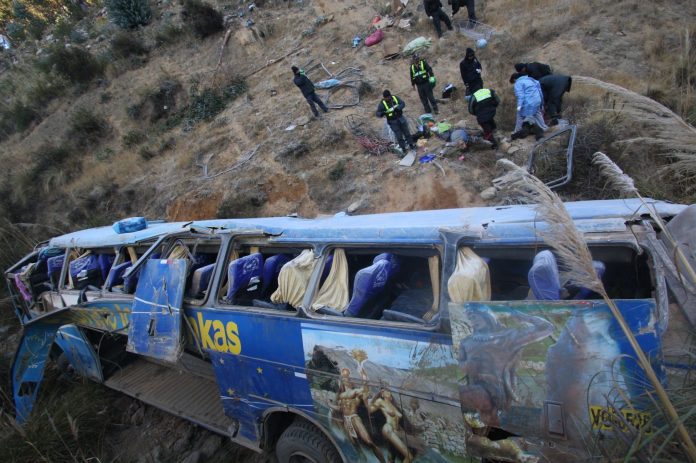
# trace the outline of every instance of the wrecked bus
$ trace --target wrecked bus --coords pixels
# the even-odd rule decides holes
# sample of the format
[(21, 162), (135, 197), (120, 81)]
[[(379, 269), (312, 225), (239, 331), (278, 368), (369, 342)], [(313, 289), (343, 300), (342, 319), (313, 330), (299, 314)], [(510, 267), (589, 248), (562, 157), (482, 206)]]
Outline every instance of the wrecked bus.
[[(24, 331), (11, 368), (17, 421), (27, 420), (40, 388), (46, 362), (54, 358), (81, 375), (188, 420), (259, 452), (274, 452), (280, 462), (399, 461), (461, 461), (466, 458), (516, 462), (588, 460), (595, 453), (588, 445), (600, 432), (606, 441), (629, 426), (641, 430), (652, 418), (643, 397), (649, 386), (630, 346), (604, 302), (587, 289), (562, 284), (554, 255), (538, 236), (543, 227), (531, 206), (505, 206), (306, 219), (296, 218), (231, 219), (177, 223), (150, 222), (142, 230), (120, 233), (109, 227), (84, 230), (53, 238), (4, 273)], [(661, 379), (667, 381), (662, 349), (670, 324), (670, 310), (693, 325), (695, 314), (687, 293), (667, 289), (681, 280), (669, 250), (637, 199), (567, 203), (567, 209), (589, 245), (596, 270)], [(679, 239), (693, 242), (694, 208), (654, 201), (653, 206)]]

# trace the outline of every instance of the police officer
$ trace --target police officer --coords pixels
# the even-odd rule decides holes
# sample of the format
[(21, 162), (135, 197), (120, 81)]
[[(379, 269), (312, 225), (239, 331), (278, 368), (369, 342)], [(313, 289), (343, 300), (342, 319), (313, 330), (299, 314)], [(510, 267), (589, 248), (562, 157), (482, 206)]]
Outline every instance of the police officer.
[(497, 127), (494, 118), (496, 114), (497, 107), (500, 103), (500, 99), (494, 90), (483, 88), (473, 93), (469, 101), (468, 108), (469, 113), (476, 116), (478, 122), (483, 131), (483, 138), (492, 143), (492, 149), (497, 149), (498, 145), (497, 141), (494, 136), (494, 131)]
[(479, 89), (483, 88), (483, 82), (481, 76), (482, 66), (476, 57), (473, 48), (466, 48), (465, 58), (460, 63), (460, 72), (462, 80), (465, 85), (466, 91), (465, 95), (469, 96)]
[(328, 109), (316, 93), (314, 85), (308, 77), (298, 67), (292, 66), (291, 68), (294, 75), (293, 82), (301, 91), (309, 105), (315, 117), (319, 116), (315, 103), (319, 105), (323, 112), (327, 114)]
[(562, 108), (562, 102), (564, 93), (570, 92), (572, 84), (572, 79), (570, 76), (558, 74), (551, 74), (538, 79), (541, 86), (544, 97), (545, 107), (545, 114), (550, 120), (549, 126), (558, 125), (558, 120), (561, 116)]
[(388, 125), (394, 133), (398, 144), (404, 153), (408, 147), (412, 149), (416, 149), (410, 134), (407, 121), (403, 114), (405, 103), (400, 99), (394, 95), (388, 90), (384, 90), (383, 94), (383, 98), (377, 106), (376, 117), (386, 117)]
[(433, 94), (434, 79), (435, 79), (432, 69), (425, 60), (414, 54), (410, 68), (410, 76), (412, 87), (417, 88), (420, 100), (426, 113), (431, 113), (431, 103), (432, 105), (432, 111), (435, 115), (439, 113), (437, 103)]

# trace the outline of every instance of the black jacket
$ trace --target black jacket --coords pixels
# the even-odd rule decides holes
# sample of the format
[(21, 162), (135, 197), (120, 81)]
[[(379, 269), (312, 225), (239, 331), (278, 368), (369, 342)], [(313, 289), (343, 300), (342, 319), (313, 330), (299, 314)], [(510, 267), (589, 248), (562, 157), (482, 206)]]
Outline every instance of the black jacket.
[(537, 62), (530, 63), (526, 63), (526, 73), (528, 76), (538, 80), (543, 77), (551, 74), (551, 69), (549, 65)]
[(307, 76), (302, 73), (295, 75), (293, 81), (296, 86), (299, 87), (303, 95), (303, 96), (307, 97), (311, 95), (311, 94), (315, 92), (315, 88), (312, 82)]
[(412, 85), (417, 85), (427, 83), (429, 78), (434, 75), (432, 69), (426, 61), (421, 58), (416, 64), (412, 63), (409, 67), (409, 72)]
[(424, 5), (425, 13), (429, 16), (433, 16), (438, 10), (442, 8), (442, 3), (438, 0), (424, 0)]
[(398, 119), (402, 116), (402, 112), (406, 104), (400, 99), (394, 95), (389, 98), (383, 98), (379, 103), (377, 107), (376, 116), (381, 117), (387, 116), (387, 121), (394, 121)]
[(472, 60), (463, 59), (460, 63), (460, 71), (463, 82), (467, 85), (471, 85), (472, 83), (476, 82), (481, 79), (481, 72), (482, 68), (480, 63), (475, 56)]
[(558, 74), (550, 74), (539, 79), (545, 101), (550, 97), (557, 97), (568, 91), (569, 93), (572, 82), (572, 77)]
[[(477, 91), (472, 96), (469, 101), (468, 108), (469, 113), (476, 116), (478, 120), (489, 120), (494, 118), (496, 113), (496, 109), (500, 102), (500, 99), (494, 90), (490, 90), (492, 96), (479, 101), (476, 98)], [(482, 89), (478, 91), (482, 91), (487, 89)]]

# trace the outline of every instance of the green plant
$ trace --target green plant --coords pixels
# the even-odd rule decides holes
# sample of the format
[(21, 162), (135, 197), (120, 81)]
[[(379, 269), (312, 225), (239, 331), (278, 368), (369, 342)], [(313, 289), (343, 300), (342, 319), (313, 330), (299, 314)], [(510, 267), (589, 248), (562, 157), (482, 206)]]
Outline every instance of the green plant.
[(142, 143), (147, 140), (147, 135), (143, 131), (137, 130), (132, 130), (126, 133), (122, 138), (122, 143), (125, 148), (131, 148)]
[(78, 108), (73, 114), (69, 122), (68, 136), (76, 146), (83, 147), (98, 144), (109, 132), (109, 125), (105, 119), (85, 108)]
[(176, 43), (182, 39), (184, 35), (184, 31), (182, 27), (175, 25), (176, 24), (167, 23), (158, 29), (155, 34), (155, 40), (156, 46), (161, 46), (168, 45)]
[(74, 24), (67, 18), (61, 18), (55, 25), (53, 34), (55, 38), (64, 39), (69, 37), (73, 30)]
[(127, 58), (133, 55), (141, 56), (146, 54), (148, 50), (142, 42), (131, 34), (127, 32), (117, 33), (111, 41), (111, 48), (115, 57), (120, 58)]
[(152, 16), (151, 10), (147, 0), (105, 0), (105, 4), (111, 21), (123, 29), (132, 29), (149, 24)]
[(49, 49), (48, 54), (42, 59), (38, 63), (39, 68), (48, 73), (52, 70), (61, 76), (72, 82), (82, 83), (86, 83), (103, 73), (103, 65), (92, 55), (87, 51), (78, 47), (72, 47), (66, 48), (62, 46), (54, 46)]
[(39, 119), (39, 114), (36, 110), (29, 106), (20, 102), (16, 102), (7, 114), (10, 117), (16, 131), (20, 132), (26, 129), (35, 121)]
[(329, 179), (332, 181), (337, 181), (341, 179), (345, 174), (345, 170), (346, 164), (345, 160), (341, 160), (335, 164), (329, 171)]
[(185, 17), (185, 21), (189, 26), (194, 34), (200, 38), (204, 38), (214, 34), (223, 30), (223, 19), (221, 14), (211, 6), (198, 0), (185, 0), (184, 5)]

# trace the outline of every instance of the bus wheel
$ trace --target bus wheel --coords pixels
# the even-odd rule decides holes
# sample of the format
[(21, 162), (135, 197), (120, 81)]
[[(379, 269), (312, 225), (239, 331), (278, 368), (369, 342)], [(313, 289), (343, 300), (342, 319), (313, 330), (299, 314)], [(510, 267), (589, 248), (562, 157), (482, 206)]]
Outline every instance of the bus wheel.
[(276, 455), (279, 463), (340, 463), (341, 459), (337, 451), (329, 440), (313, 425), (303, 420), (299, 420), (294, 422), (282, 433), (276, 445)]

